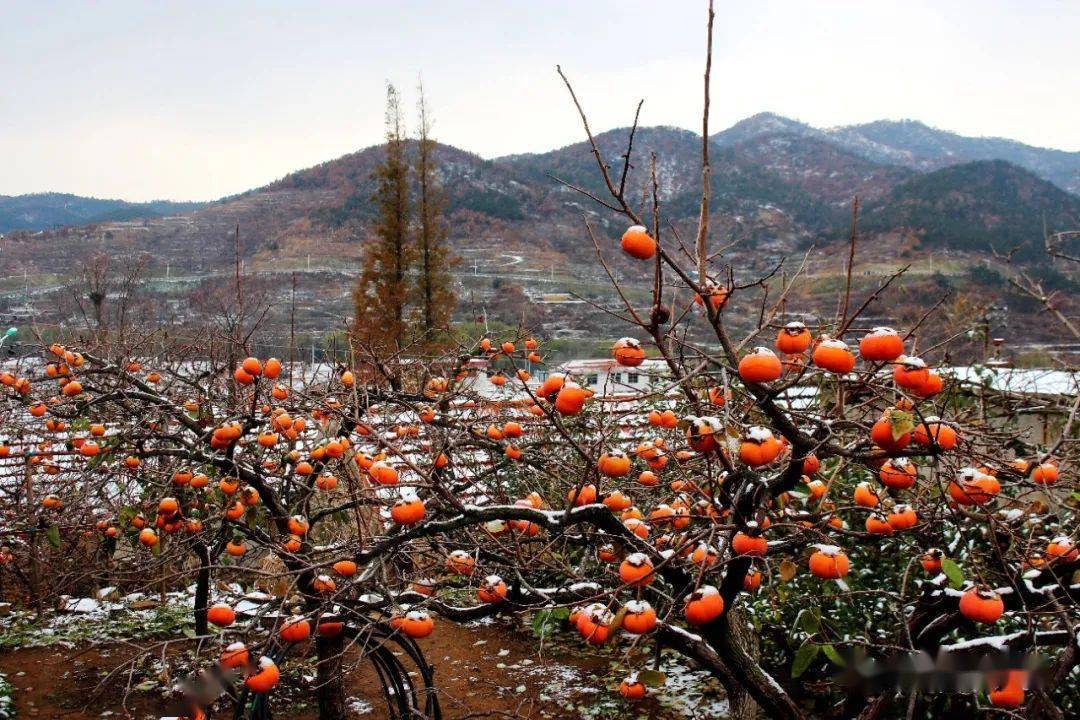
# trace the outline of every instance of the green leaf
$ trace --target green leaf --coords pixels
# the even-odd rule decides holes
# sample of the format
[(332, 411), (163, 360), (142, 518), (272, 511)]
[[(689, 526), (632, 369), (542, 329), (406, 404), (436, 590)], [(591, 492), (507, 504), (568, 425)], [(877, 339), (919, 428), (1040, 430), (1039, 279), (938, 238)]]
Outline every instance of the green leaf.
[(645, 669), (637, 672), (638, 679), (644, 684), (649, 687), (663, 687), (666, 682), (666, 675), (662, 672), (651, 669)]
[(46, 531), (45, 536), (49, 543), (55, 548), (59, 549), (61, 546), (61, 541), (59, 529), (57, 525), (50, 525)]
[(912, 413), (893, 408), (889, 413), (889, 421), (894, 441), (898, 441), (902, 436), (912, 431), (915, 427), (914, 417)]
[(817, 656), (820, 649), (818, 644), (807, 643), (800, 647), (796, 653), (792, 667), (792, 678), (798, 678), (809, 666)]
[(963, 585), (964, 579), (963, 573), (960, 567), (951, 558), (942, 558), (941, 565), (943, 573), (946, 575), (952, 588), (958, 589)]
[[(542, 609), (534, 615), (532, 623), (532, 628), (535, 635), (542, 639), (552, 631), (557, 625), (561, 621), (568, 617), (568, 611), (564, 608)], [(565, 614), (557, 611), (564, 610)]]
[(832, 644), (825, 644), (821, 646), (821, 650), (832, 663), (840, 667), (845, 667), (846, 663)]
[(795, 621), (794, 626), (803, 631), (808, 635), (813, 635), (817, 633), (820, 628), (820, 611), (816, 608), (803, 608), (798, 614)]

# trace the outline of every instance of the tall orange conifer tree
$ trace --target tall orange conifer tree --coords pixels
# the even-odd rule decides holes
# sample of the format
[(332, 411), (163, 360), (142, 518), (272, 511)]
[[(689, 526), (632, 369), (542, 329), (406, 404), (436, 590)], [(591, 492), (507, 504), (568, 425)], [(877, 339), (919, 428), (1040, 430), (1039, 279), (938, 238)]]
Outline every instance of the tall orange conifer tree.
[(376, 238), (365, 250), (362, 271), (353, 293), (355, 314), (353, 333), (355, 342), (370, 351), (398, 352), (409, 343), (409, 308), (410, 290), (409, 273), (415, 263), (416, 249), (410, 236), (411, 210), (409, 194), (409, 167), (407, 157), (407, 141), (398, 92), (389, 82), (387, 88), (385, 159), (375, 172), (376, 188), (373, 199), (377, 209), (375, 228)]
[(443, 219), (445, 204), (436, 173), (437, 167), (434, 158), (436, 143), (430, 136), (431, 122), (422, 83), (418, 87), (418, 115), (419, 133), (415, 167), (418, 191), (418, 212), (417, 235), (418, 271), (417, 294), (423, 328), (427, 341), (433, 341), (448, 328), (456, 301), (450, 270), (455, 261), (447, 246), (447, 229)]

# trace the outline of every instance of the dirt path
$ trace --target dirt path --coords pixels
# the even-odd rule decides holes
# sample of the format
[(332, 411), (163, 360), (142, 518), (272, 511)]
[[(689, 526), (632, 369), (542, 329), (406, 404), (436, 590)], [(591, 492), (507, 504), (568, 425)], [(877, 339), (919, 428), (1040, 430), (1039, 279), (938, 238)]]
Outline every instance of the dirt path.
[[(447, 622), (421, 644), (430, 663), (434, 665), (444, 716), (449, 719), (498, 718), (543, 718), (672, 717), (651, 700), (628, 706), (610, 690), (610, 658), (583, 653), (571, 644), (548, 645), (542, 657), (536, 653), (536, 640), (525, 631), (506, 625), (496, 624), (465, 627)], [(175, 714), (175, 706), (156, 692), (134, 691), (124, 700), (127, 678), (121, 675), (101, 684), (108, 673), (133, 654), (125, 645), (106, 648), (70, 649), (62, 647), (30, 648), (0, 653), (0, 670), (13, 685), (17, 718), (87, 720), (114, 717), (141, 720)], [(369, 663), (363, 662), (349, 673), (347, 692), (352, 710), (350, 717), (359, 720), (385, 720), (388, 716), (378, 680)], [(279, 700), (291, 698), (300, 699), (278, 715), (292, 720), (314, 720), (314, 709), (302, 701), (312, 696), (302, 677), (292, 676), (274, 691)]]

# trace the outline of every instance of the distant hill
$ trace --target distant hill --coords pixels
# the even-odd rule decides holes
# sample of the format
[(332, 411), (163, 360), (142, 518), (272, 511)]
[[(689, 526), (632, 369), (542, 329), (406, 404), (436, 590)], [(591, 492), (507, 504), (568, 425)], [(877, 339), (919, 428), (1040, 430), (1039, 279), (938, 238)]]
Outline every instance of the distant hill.
[(1035, 147), (1011, 140), (999, 138), (967, 137), (930, 127), (918, 121), (904, 120), (900, 121), (880, 121), (828, 130), (830, 138), (852, 151), (879, 162), (889, 162), (924, 171), (976, 160), (1004, 160), (1024, 168), (1074, 194), (1080, 195), (1080, 153)]
[(1008, 252), (1016, 246), (1021, 257), (1036, 258), (1042, 246), (1043, 222), (1050, 231), (1080, 227), (1080, 199), (1020, 167), (1001, 160), (991, 160), (956, 165), (922, 175), (916, 175), (897, 185), (887, 194), (867, 206), (862, 216), (862, 227), (867, 230), (889, 230), (900, 227), (914, 229), (927, 244), (955, 249), (983, 251), (993, 248), (1000, 252)]
[(980, 160), (1005, 160), (1021, 167), (1073, 194), (1080, 195), (1080, 153), (1037, 147), (1002, 138), (969, 137), (934, 128), (915, 120), (883, 120), (863, 124), (821, 129), (772, 113), (760, 113), (712, 136), (719, 145), (730, 146), (762, 135), (782, 132), (829, 141), (849, 152), (879, 163), (900, 166), (927, 173), (951, 165)]
[[(712, 136), (712, 229), (716, 237), (774, 259), (812, 241), (819, 245), (845, 236), (852, 197), (859, 194), (864, 207), (862, 228), (875, 234), (910, 229), (935, 246), (982, 252), (1028, 243), (1030, 257), (1044, 220), (1057, 229), (1080, 227), (1079, 199), (1045, 177), (1048, 173), (1065, 183), (1079, 155), (990, 139), (966, 138), (905, 120), (822, 130), (772, 113), (760, 113)], [(0, 266), (46, 269), (89, 252), (149, 252), (162, 263), (200, 273), (232, 257), (236, 226), (241, 228), (241, 252), (261, 265), (326, 257), (343, 266), (353, 267), (372, 232), (374, 173), (384, 147), (372, 146), (294, 173), (259, 188), (211, 203), (130, 203), (57, 194), (0, 197), (0, 230), (9, 233)], [(436, 160), (448, 211), (449, 237), (457, 246), (544, 257), (545, 266), (583, 259), (593, 251), (583, 226), (586, 218), (604, 243), (617, 238), (623, 221), (568, 186), (605, 196), (590, 144), (584, 141), (549, 151), (486, 159), (462, 149), (438, 144)], [(691, 131), (669, 127), (638, 127), (625, 190), (636, 206), (647, 207), (650, 190), (650, 158), (655, 155), (663, 222), (691, 232), (700, 196), (700, 137)], [(619, 128), (595, 136), (600, 155), (618, 183), (629, 128)], [(47, 229), (46, 242), (31, 233), (12, 232), (12, 228)], [(996, 153), (1009, 157), (967, 158), (972, 155)]]
[[(529, 193), (507, 168), (473, 154), (448, 145), (438, 144), (435, 153), (439, 179), (451, 210), (466, 210), (505, 220), (520, 220), (524, 218), (525, 206)], [(333, 191), (340, 199), (340, 203), (319, 214), (319, 219), (334, 224), (340, 224), (349, 218), (368, 219), (373, 212), (371, 196), (374, 191), (372, 175), (382, 156), (382, 146), (374, 146), (313, 167), (293, 173), (263, 188), (270, 192), (284, 189)], [(415, 150), (415, 143), (410, 140), (407, 152), (411, 155)]]
[(15, 229), (42, 230), (63, 226), (154, 217), (190, 212), (202, 206), (206, 203), (161, 201), (134, 203), (118, 200), (93, 198), (61, 193), (41, 193), (16, 196), (0, 196), (0, 233)]
[(729, 128), (711, 135), (713, 142), (722, 147), (728, 147), (766, 135), (781, 133), (800, 136), (824, 136), (823, 132), (801, 122), (770, 112), (763, 112), (737, 122)]

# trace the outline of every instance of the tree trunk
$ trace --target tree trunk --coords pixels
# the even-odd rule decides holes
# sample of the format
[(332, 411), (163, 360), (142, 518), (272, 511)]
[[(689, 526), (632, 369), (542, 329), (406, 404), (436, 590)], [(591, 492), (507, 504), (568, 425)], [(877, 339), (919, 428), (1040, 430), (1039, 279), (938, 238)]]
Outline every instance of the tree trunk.
[[(758, 707), (750, 693), (740, 685), (726, 688), (728, 696), (731, 720), (754, 720), (758, 713)], [(759, 655), (757, 643), (751, 633), (745, 619), (745, 612), (740, 608), (736, 607), (729, 611), (729, 626), (733, 634), (738, 636), (737, 641), (748, 649), (748, 653), (757, 663)]]
[(347, 715), (344, 690), (342, 653), (343, 649), (343, 640), (341, 635), (333, 638), (316, 637), (317, 667), (317, 683), (318, 715), (319, 720), (344, 720)]
[[(747, 651), (744, 636), (749, 634), (745, 628), (740, 629), (732, 625), (730, 612), (712, 625), (716, 628), (707, 634), (706, 639), (724, 661), (737, 682), (765, 712), (766, 716), (774, 720), (785, 718), (794, 720), (803, 718), (803, 713), (793, 700), (760, 665), (757, 660)], [(740, 618), (737, 625), (744, 625)]]
[[(39, 543), (37, 538), (45, 528), (44, 520), (38, 517), (34, 528), (30, 531), (28, 539), (29, 561), (29, 581), (30, 599), (35, 609), (37, 618), (40, 622), (43, 616), (43, 609), (40, 586), (40, 572), (38, 552)], [(32, 478), (33, 478), (33, 467), (28, 455), (25, 463), (24, 478), (24, 498), (28, 509), (35, 507)]]
[(199, 559), (199, 568), (196, 580), (196, 588), (194, 601), (195, 619), (195, 633), (200, 636), (209, 634), (207, 614), (209, 600), (211, 575), (209, 551), (207, 547), (200, 543), (194, 548)]
[(740, 719), (757, 717), (757, 705), (770, 720), (803, 720), (804, 715), (792, 699), (758, 663), (733, 634), (726, 615), (708, 626), (701, 635), (665, 625), (658, 628), (658, 639), (667, 646), (696, 661), (712, 672), (725, 688), (731, 705), (732, 717)]

